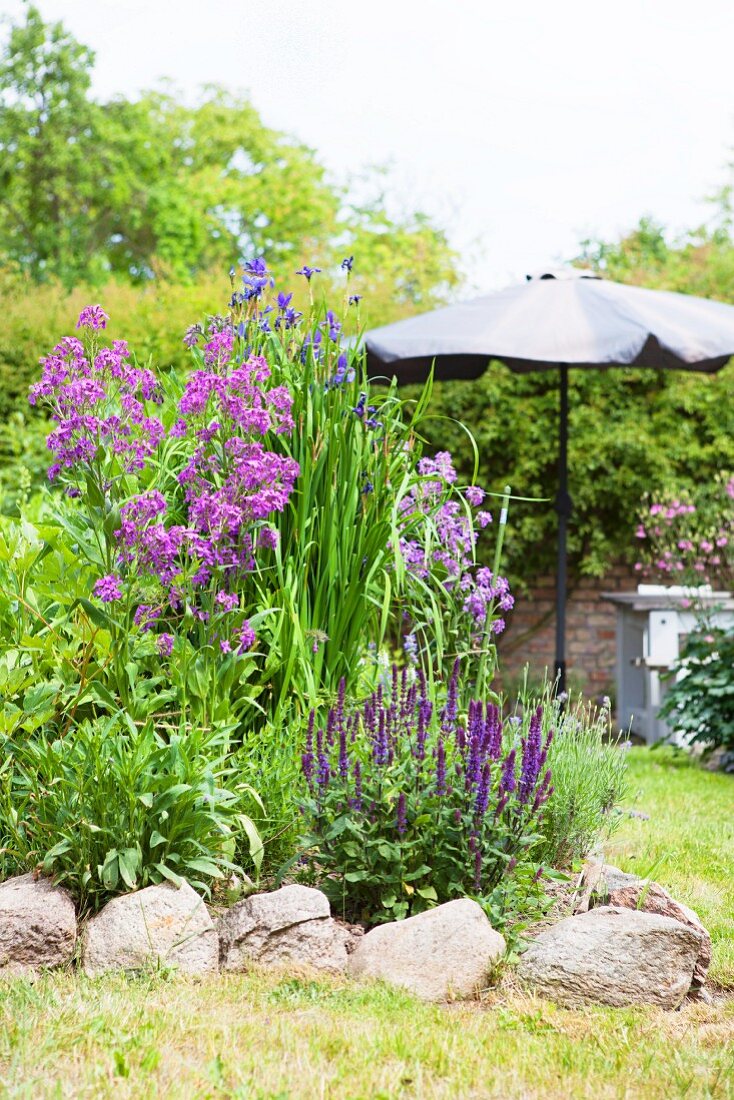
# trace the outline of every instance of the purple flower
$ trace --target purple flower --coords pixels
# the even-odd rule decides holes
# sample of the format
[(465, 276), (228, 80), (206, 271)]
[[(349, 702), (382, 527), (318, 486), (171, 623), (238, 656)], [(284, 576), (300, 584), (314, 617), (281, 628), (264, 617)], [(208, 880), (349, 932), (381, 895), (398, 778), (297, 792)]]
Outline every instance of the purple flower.
[(528, 735), (523, 740), (521, 746), (521, 762), (520, 777), (518, 793), (520, 802), (526, 804), (534, 790), (542, 763), (541, 758), (542, 736), (542, 720), (543, 710), (540, 705), (531, 717)]
[(362, 810), (362, 769), (360, 761), (356, 760), (353, 771), (354, 779), (354, 794), (350, 802), (351, 807), (358, 812)]
[(469, 486), (466, 491), (466, 499), (472, 507), (477, 507), (482, 504), (485, 494), (481, 488), (476, 486)]
[(480, 846), (477, 846), (474, 856), (474, 888), (478, 893), (481, 889), (483, 857), (482, 851)]
[(441, 723), (443, 733), (448, 734), (453, 733), (456, 728), (458, 713), (458, 684), (460, 665), (460, 659), (457, 657), (454, 663), (450, 680), (447, 688), (446, 703), (441, 714)]
[(404, 792), (401, 792), (398, 798), (396, 816), (396, 826), (398, 835), (403, 836), (407, 830), (407, 818), (406, 797)]
[(339, 724), (339, 755), (338, 766), (339, 774), (342, 780), (347, 780), (349, 773), (349, 765), (347, 745), (347, 730), (342, 720)]
[(348, 305), (358, 305), (361, 300), (363, 296), (358, 294), (354, 294), (349, 296)]
[(476, 815), (479, 819), (483, 818), (487, 810), (489, 801), (491, 772), (489, 762), (486, 760), (482, 768), (481, 777), (476, 796), (474, 809)]
[(331, 774), (327, 755), (322, 748), (317, 754), (317, 784), (322, 790), (329, 785)]
[(316, 268), (312, 268), (304, 264), (300, 270), (296, 271), (296, 275), (303, 275), (309, 283), (314, 274), (320, 273), (322, 269)]
[(446, 754), (443, 736), (439, 735), (436, 751), (436, 782), (435, 793), (440, 797), (444, 796), (447, 790), (446, 779)]
[(353, 266), (354, 258), (355, 257), (351, 256), (343, 259), (341, 263), (341, 269), (351, 273)]
[(267, 265), (265, 259), (261, 256), (249, 261), (244, 264), (244, 268), (248, 273), (257, 277), (264, 277), (268, 275)]
[(108, 574), (99, 579), (94, 585), (93, 594), (103, 602), (108, 603), (122, 599), (123, 593), (122, 582), (120, 577), (114, 574)]
[(406, 634), (403, 640), (403, 649), (409, 662), (414, 665), (417, 664), (418, 658), (418, 643), (414, 633)]
[(167, 657), (171, 655), (174, 643), (174, 637), (169, 633), (162, 633), (156, 638), (156, 643), (160, 654)]
[(218, 592), (215, 598), (217, 604), (218, 604), (222, 607), (224, 611), (232, 611), (239, 605), (239, 599), (237, 594), (227, 592), (223, 590)]
[(183, 343), (188, 348), (192, 348), (198, 344), (199, 337), (203, 335), (203, 330), (201, 324), (198, 323), (190, 325), (183, 338)]
[(301, 758), (302, 772), (310, 787), (313, 775), (315, 759), (313, 751), (313, 739), (315, 719), (315, 711), (312, 709), (310, 713), (304, 750)]
[(237, 636), (239, 644), (237, 652), (241, 654), (252, 648), (256, 641), (256, 635), (248, 620), (245, 620), (242, 625)]
[(109, 317), (102, 308), (100, 304), (87, 306), (80, 313), (77, 323), (76, 328), (87, 328), (93, 330), (105, 329)]
[(142, 604), (135, 610), (133, 618), (135, 625), (140, 627), (144, 631), (150, 630), (161, 613), (162, 608), (157, 608), (147, 604)]
[(500, 785), (500, 793), (510, 793), (516, 789), (515, 771), (516, 751), (514, 747), (505, 759), (502, 770)]

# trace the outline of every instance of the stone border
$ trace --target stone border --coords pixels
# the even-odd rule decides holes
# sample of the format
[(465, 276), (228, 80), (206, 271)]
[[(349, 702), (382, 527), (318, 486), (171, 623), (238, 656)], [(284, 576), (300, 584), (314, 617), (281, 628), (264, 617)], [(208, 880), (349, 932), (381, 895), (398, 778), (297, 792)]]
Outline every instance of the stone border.
[[(505, 940), (491, 925), (479, 904), (468, 897), (451, 901), (404, 920), (378, 925), (359, 937), (332, 916), (327, 897), (317, 889), (295, 884), (245, 898), (214, 920), (203, 899), (186, 881), (179, 886), (167, 882), (113, 898), (100, 912), (78, 926), (70, 893), (45, 878), (29, 874), (0, 883), (0, 977), (27, 975), (76, 963), (91, 978), (109, 972), (171, 967), (191, 976), (246, 971), (253, 966), (301, 967), (360, 980), (383, 980), (427, 1001), (440, 1002), (473, 997), (489, 984), (489, 976), (506, 954)], [(607, 867), (606, 895), (600, 894), (601, 872), (589, 864), (576, 913), (542, 930), (521, 958), (517, 974), (528, 989), (564, 1004), (653, 1004), (673, 1009), (705, 980), (704, 960), (708, 935), (694, 913), (642, 881), (620, 882)], [(603, 904), (619, 900), (621, 889), (630, 904)]]

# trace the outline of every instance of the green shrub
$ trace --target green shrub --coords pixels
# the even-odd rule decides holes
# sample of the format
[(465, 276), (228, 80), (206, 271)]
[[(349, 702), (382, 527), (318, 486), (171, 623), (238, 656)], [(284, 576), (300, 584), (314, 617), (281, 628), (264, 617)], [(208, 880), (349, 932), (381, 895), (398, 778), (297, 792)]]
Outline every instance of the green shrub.
[(236, 768), (226, 731), (178, 730), (147, 723), (141, 727), (122, 716), (80, 723), (63, 736), (48, 735), (42, 731), (26, 738), (3, 738), (0, 796), (0, 827), (5, 875), (37, 868), (68, 888), (82, 910), (96, 910), (112, 895), (166, 880), (185, 880), (208, 894), (211, 882), (239, 869), (234, 862), (237, 847), (248, 854), (248, 868), (259, 869), (263, 851), (256, 829), (246, 811), (257, 797)]
[(721, 747), (728, 750), (734, 749), (734, 633), (715, 628), (695, 630), (687, 639), (679, 659), (670, 674), (673, 679), (666, 693), (659, 716), (666, 719), (674, 731), (683, 736), (687, 744), (700, 744), (706, 749)]

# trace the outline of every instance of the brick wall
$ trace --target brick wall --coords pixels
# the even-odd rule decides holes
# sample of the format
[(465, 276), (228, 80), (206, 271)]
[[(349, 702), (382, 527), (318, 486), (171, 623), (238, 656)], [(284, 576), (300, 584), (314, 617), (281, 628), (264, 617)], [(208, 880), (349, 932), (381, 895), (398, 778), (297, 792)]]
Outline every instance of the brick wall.
[[(568, 685), (574, 690), (582, 690), (591, 697), (614, 693), (616, 646), (615, 640), (616, 607), (600, 598), (600, 593), (608, 591), (635, 591), (639, 579), (629, 566), (620, 565), (612, 568), (604, 578), (580, 578), (569, 593), (566, 623), (566, 649)], [(501, 677), (507, 688), (521, 676), (526, 663), (530, 664), (530, 674), (533, 679), (541, 678), (546, 667), (552, 676), (555, 654), (555, 577), (541, 577), (528, 595), (518, 596), (515, 608), (508, 618), (508, 628), (500, 639), (499, 652)]]

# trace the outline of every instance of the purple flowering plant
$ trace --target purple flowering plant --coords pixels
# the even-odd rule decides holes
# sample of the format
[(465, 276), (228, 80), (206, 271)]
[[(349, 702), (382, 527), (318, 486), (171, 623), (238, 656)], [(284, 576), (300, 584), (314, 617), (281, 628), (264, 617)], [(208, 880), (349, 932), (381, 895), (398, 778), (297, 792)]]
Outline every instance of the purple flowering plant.
[(108, 318), (98, 306), (83, 309), (78, 324), (82, 337), (65, 337), (42, 362), (42, 379), (31, 388), (30, 401), (46, 408), (54, 425), (46, 443), (54, 458), (48, 472), (52, 485), (66, 490), (53, 514), (90, 573), (89, 591), (76, 604), (104, 628), (109, 640), (107, 683), (122, 706), (135, 711), (140, 700), (130, 685), (130, 660), (144, 658), (167, 662), (179, 705), (183, 699), (206, 717), (227, 717), (218, 688), (230, 688), (240, 675), (236, 668), (256, 645), (257, 608), (247, 601), (243, 584), (260, 556), (271, 555), (279, 537), (272, 518), (286, 507), (300, 468), (292, 458), (271, 449), (266, 441), (292, 432), (291, 397), (286, 387), (272, 384), (270, 366), (262, 356), (236, 349), (232, 323), (213, 317), (203, 333), (204, 344), (187, 379), (163, 376), (137, 365), (125, 341), (102, 342)]
[[(304, 264), (299, 272), (308, 288), (310, 308), (295, 310), (294, 295), (271, 287), (264, 269), (255, 279), (246, 271), (242, 286), (234, 279), (229, 318), (237, 347), (266, 358), (274, 385), (290, 393), (293, 430), (278, 434), (272, 449), (291, 458), (301, 471), (285, 507), (273, 522), (279, 535), (269, 570), (255, 569), (246, 581), (250, 600), (263, 613), (263, 639), (268, 648), (268, 679), (264, 699), (269, 713), (279, 716), (295, 705), (302, 715), (334, 698), (342, 677), (352, 686), (363, 676), (365, 654), (370, 643), (379, 649), (401, 638), (407, 615), (418, 643), (418, 658), (426, 670), (465, 650), (489, 652), (505, 607), (512, 603), (505, 582), (476, 572), (472, 565), (478, 532), (492, 521), (481, 489), (472, 486), (465, 494), (457, 482), (449, 456), (424, 457), (419, 428), (430, 402), (430, 385), (413, 405), (400, 399), (396, 385), (372, 385), (358, 339), (359, 313), (351, 287), (355, 264), (351, 256), (342, 264), (346, 290), (340, 311), (314, 302), (319, 269)], [(194, 355), (200, 355), (201, 336), (193, 336)]]
[(42, 362), (43, 374), (29, 396), (54, 422), (47, 443), (52, 456), (45, 513), (58, 528), (60, 553), (73, 550), (75, 583), (67, 585), (67, 616), (96, 634), (95, 662), (83, 666), (128, 709), (154, 706), (150, 680), (159, 678), (161, 706), (195, 705), (202, 716), (237, 717), (252, 704), (273, 719), (332, 699), (342, 676), (353, 682), (363, 676), (366, 648), (399, 639), (407, 621), (415, 638), (417, 659), (427, 668), (469, 648), (489, 652), (505, 606), (512, 602), (504, 582), (472, 567), (477, 532), (491, 520), (478, 487), (460, 490), (449, 455), (424, 456), (418, 428), (430, 400), (430, 386), (414, 406), (400, 400), (395, 385), (372, 387), (357, 343), (343, 340), (360, 322), (351, 287), (355, 261), (343, 264), (346, 282), (341, 312), (313, 303), (319, 269), (304, 264), (310, 305), (275, 287), (264, 260), (258, 256), (231, 275), (232, 291), (226, 312), (191, 325), (184, 337), (193, 367), (184, 377), (139, 365), (124, 340), (107, 340), (109, 319), (101, 306), (88, 306), (80, 315), (76, 335), (62, 339)]
[(423, 675), (393, 667), (390, 681), (357, 707), (346, 704), (344, 685), (324, 724), (311, 715), (301, 765), (308, 793), (301, 807), (305, 832), (301, 846), (306, 876), (328, 894), (338, 913), (370, 923), (399, 919), (457, 897), (472, 896), (482, 903), (496, 924), (502, 924), (522, 896), (525, 907), (542, 900), (542, 869), (533, 860), (533, 849), (541, 840), (544, 808), (554, 792), (548, 758), (554, 731), (544, 727), (542, 706), (515, 721), (505, 722), (497, 704), (474, 699), (461, 714), (458, 659), (439, 706)]
[(515, 604), (508, 581), (499, 571), (504, 522), (500, 522), (495, 545), (496, 552), (493, 568), (476, 564), (476, 545), (482, 531), (493, 523), (493, 515), (487, 508), (487, 493), (474, 484), (462, 490), (457, 485), (457, 475), (450, 452), (439, 452), (434, 457), (424, 456), (416, 464), (417, 476), (398, 504), (400, 520), (400, 549), (406, 572), (406, 603), (412, 644), (419, 644), (424, 653), (439, 651), (433, 658), (441, 666), (444, 653), (452, 652), (464, 659), (465, 667), (477, 660), (476, 688), (481, 694), (492, 680), (496, 661), (496, 639), (505, 629), (505, 616)]

